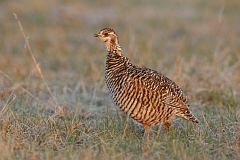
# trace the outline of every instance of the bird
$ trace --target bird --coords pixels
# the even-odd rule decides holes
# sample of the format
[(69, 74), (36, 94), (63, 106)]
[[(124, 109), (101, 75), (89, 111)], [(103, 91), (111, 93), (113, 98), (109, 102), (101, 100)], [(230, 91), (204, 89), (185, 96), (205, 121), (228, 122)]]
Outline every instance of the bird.
[(112, 98), (116, 105), (120, 107), (120, 109), (132, 118), (144, 126), (144, 136), (148, 136), (151, 127), (160, 124), (163, 126), (164, 130), (169, 131), (171, 127), (173, 121), (176, 117), (180, 117), (184, 119), (192, 122), (195, 124), (199, 123), (198, 119), (193, 115), (189, 108), (188, 100), (182, 89), (173, 81), (161, 73), (149, 68), (135, 65), (127, 58), (123, 52), (119, 42), (118, 34), (111, 28), (105, 28), (93, 35), (105, 43), (106, 49), (107, 50), (105, 68), (105, 81), (108, 89)]

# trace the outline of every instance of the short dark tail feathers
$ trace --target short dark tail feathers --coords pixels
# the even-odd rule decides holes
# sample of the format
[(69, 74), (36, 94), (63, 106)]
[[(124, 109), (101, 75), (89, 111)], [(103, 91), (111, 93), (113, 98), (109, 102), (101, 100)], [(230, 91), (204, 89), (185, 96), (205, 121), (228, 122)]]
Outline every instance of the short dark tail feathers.
[(198, 124), (199, 122), (197, 118), (190, 112), (189, 113), (185, 113), (181, 116), (185, 119), (191, 121), (194, 123)]
[(192, 114), (189, 116), (189, 120), (193, 122), (194, 123), (199, 123), (198, 119)]

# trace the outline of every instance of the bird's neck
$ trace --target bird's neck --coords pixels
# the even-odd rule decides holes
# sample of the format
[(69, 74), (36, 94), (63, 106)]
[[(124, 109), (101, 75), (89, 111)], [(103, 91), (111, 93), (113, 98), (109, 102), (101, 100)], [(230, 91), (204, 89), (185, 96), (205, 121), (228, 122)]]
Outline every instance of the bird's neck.
[(106, 47), (109, 54), (114, 54), (118, 56), (122, 56), (122, 50), (120, 45), (119, 44), (117, 39), (114, 41), (104, 43), (106, 44)]

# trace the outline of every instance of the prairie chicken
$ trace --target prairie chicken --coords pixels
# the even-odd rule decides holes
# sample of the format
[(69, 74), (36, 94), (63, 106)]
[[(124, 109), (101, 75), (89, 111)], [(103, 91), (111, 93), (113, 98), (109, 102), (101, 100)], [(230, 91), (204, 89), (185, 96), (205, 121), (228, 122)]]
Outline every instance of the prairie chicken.
[(111, 96), (115, 103), (119, 106), (121, 110), (128, 114), (131, 117), (144, 126), (145, 134), (148, 132), (150, 127), (159, 123), (163, 125), (164, 129), (168, 131), (171, 125), (171, 123), (175, 118), (177, 116), (181, 117), (194, 123), (198, 123), (198, 121), (190, 111), (189, 106), (187, 102), (187, 98), (184, 94), (180, 87), (177, 86), (175, 82), (172, 81), (168, 78), (162, 74), (158, 72), (148, 68), (142, 67), (137, 66), (131, 63), (129, 59), (123, 55), (122, 50), (119, 44), (118, 36), (114, 30), (110, 28), (104, 28), (98, 33), (94, 35), (105, 43), (107, 50), (106, 64), (105, 73), (105, 78), (107, 86), (110, 92)]

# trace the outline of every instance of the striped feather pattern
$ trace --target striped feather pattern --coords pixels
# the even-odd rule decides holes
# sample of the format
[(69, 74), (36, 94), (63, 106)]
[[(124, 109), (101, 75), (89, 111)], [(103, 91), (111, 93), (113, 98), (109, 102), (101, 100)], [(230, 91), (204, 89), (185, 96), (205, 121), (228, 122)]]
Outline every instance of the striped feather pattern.
[(187, 98), (184, 94), (180, 87), (178, 87), (175, 83), (165, 76), (153, 70), (144, 67), (140, 67), (132, 64), (127, 57), (123, 56), (121, 48), (118, 42), (118, 36), (111, 28), (107, 28), (102, 30), (97, 34), (94, 35), (102, 40), (106, 45), (108, 52), (106, 60), (105, 77), (106, 83), (109, 90), (112, 98), (116, 104), (120, 107), (120, 109), (126, 113), (138, 122), (143, 124), (146, 129), (151, 126), (160, 123), (162, 123), (167, 130), (171, 124), (171, 121), (176, 117), (174, 116), (179, 116), (183, 118), (191, 121), (195, 123), (198, 123), (197, 119), (193, 116), (189, 110), (187, 102)]
[(175, 110), (182, 110), (183, 113), (186, 108), (187, 99), (180, 88), (172, 81), (163, 75), (153, 70), (146, 68), (138, 67), (130, 63), (129, 59), (123, 56), (118, 55), (110, 52), (107, 56), (106, 62), (105, 77), (107, 86), (115, 103), (119, 106), (121, 110), (125, 112), (134, 119), (139, 122), (150, 126), (158, 123), (163, 122), (162, 123), (170, 121), (174, 118), (176, 114)]

